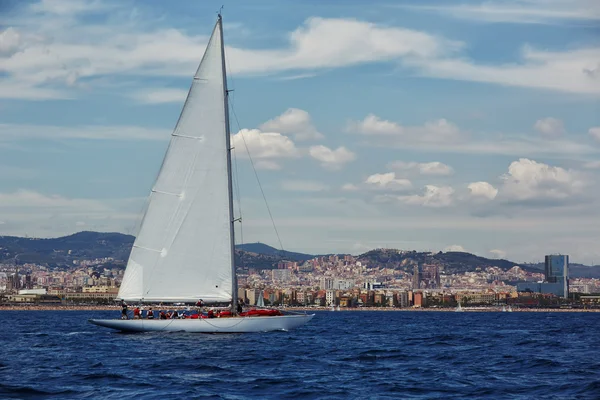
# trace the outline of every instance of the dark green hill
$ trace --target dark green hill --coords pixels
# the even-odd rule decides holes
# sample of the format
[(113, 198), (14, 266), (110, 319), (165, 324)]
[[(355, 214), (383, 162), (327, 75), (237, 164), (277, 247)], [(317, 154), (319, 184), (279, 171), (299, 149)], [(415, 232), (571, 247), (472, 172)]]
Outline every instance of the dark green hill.
[(127, 260), (134, 240), (134, 236), (117, 233), (105, 233), (84, 231), (67, 236), (56, 238), (41, 239), (35, 238), (26, 238), (10, 236), (0, 236), (0, 261), (9, 262), (15, 262), (19, 264), (28, 263), (36, 263), (54, 265), (70, 264), (74, 259), (91, 259), (109, 257), (119, 260)]
[[(127, 259), (134, 241), (134, 236), (117, 233), (107, 233), (84, 231), (67, 236), (56, 238), (42, 239), (7, 236), (0, 236), (0, 262), (19, 263), (17, 264), (32, 263), (45, 264), (51, 267), (72, 265), (73, 260), (106, 258), (110, 257), (117, 261), (116, 265), (123, 264)], [(463, 252), (441, 252), (437, 253), (410, 251), (399, 251), (395, 249), (375, 249), (360, 255), (357, 259), (372, 268), (385, 267), (412, 272), (415, 264), (437, 264), (443, 266), (446, 273), (464, 272), (492, 266), (507, 270), (517, 265), (526, 270), (534, 272), (544, 271), (544, 264), (520, 264), (502, 259), (490, 259)], [(310, 254), (282, 251), (262, 243), (248, 243), (236, 246), (236, 265), (247, 268), (266, 269), (274, 268), (280, 260), (303, 262), (316, 257)], [(600, 266), (589, 266), (571, 263), (570, 277), (600, 277)]]
[(246, 252), (251, 253), (267, 255), (274, 256), (285, 259), (291, 261), (304, 261), (309, 260), (315, 257), (314, 255), (279, 250), (275, 248), (265, 244), (258, 242), (256, 243), (249, 243), (238, 245), (236, 245), (236, 249), (242, 250)]
[(501, 259), (489, 259), (469, 253), (461, 252), (440, 252), (436, 253), (411, 251), (399, 251), (395, 249), (375, 249), (360, 255), (359, 260), (371, 267), (385, 267), (406, 270), (404, 271), (411, 272), (415, 265), (428, 264), (437, 264), (443, 266), (445, 271), (449, 273), (472, 271), (479, 267), (481, 268), (492, 266), (507, 270), (517, 265), (524, 269), (535, 271), (533, 267), (524, 265)]

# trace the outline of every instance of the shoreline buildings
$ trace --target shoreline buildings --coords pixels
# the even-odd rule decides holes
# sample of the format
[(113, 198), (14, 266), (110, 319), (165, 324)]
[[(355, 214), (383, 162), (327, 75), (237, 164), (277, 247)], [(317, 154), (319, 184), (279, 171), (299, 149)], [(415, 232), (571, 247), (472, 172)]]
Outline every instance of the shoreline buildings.
[(517, 290), (520, 292), (528, 291), (538, 293), (549, 293), (564, 298), (568, 298), (569, 294), (569, 277), (568, 273), (569, 269), (569, 256), (560, 254), (556, 255), (545, 255), (545, 272), (544, 281), (540, 282), (521, 282), (517, 283)]

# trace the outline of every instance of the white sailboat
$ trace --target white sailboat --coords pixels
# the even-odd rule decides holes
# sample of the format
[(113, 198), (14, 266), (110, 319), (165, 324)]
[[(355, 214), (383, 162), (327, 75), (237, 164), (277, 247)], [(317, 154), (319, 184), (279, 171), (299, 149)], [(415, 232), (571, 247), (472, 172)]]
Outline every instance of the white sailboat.
[(464, 310), (461, 305), (461, 303), (459, 300), (457, 308), (456, 307), (455, 312), (464, 312)]
[(264, 298), (264, 292), (261, 290), (258, 298), (256, 302), (256, 306), (260, 308), (261, 308), (265, 307)]
[(224, 318), (119, 320), (95, 319), (89, 321), (94, 324), (123, 331), (179, 331), (209, 333), (233, 333), (289, 330), (305, 324), (315, 316), (304, 314), (268, 316), (236, 316), (237, 286), (234, 259), (234, 227), (235, 219), (233, 211), (231, 153), (225, 61), (221, 15), (219, 15), (203, 57), (195, 74), (182, 111), (171, 137), (170, 143), (158, 176), (150, 195), (145, 214), (129, 258), (118, 298), (132, 303), (194, 303), (200, 299), (207, 303), (231, 303), (231, 317)]

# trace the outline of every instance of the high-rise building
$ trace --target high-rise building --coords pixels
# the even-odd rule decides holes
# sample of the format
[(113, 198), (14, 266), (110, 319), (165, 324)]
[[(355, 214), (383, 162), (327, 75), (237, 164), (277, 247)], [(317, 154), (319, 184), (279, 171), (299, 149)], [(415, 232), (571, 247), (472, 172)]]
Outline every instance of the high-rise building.
[(414, 289), (418, 289), (420, 288), (421, 276), (420, 272), (419, 267), (418, 265), (415, 265), (413, 274), (412, 287)]
[(545, 255), (545, 282), (552, 283), (557, 283), (561, 289), (562, 292), (561, 297), (568, 297), (568, 273), (569, 255)]
[(569, 255), (545, 255), (545, 277), (544, 282), (521, 282), (517, 283), (517, 291), (528, 291), (542, 293), (551, 293), (557, 296), (565, 298), (569, 297), (569, 278), (568, 273)]

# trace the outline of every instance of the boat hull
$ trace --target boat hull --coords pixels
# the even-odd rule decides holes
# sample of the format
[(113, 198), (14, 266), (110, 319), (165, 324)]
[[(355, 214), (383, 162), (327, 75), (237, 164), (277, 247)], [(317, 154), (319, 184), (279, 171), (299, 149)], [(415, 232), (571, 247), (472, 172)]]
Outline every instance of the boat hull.
[(129, 320), (111, 319), (90, 319), (89, 322), (96, 325), (114, 329), (124, 332), (152, 332), (156, 331), (175, 332), (206, 333), (244, 333), (278, 331), (286, 331), (297, 328), (305, 324), (313, 318), (314, 314), (306, 315), (290, 315), (259, 317), (254, 316), (250, 317), (216, 318), (188, 319), (170, 319), (166, 320), (156, 319), (152, 320), (144, 319)]

